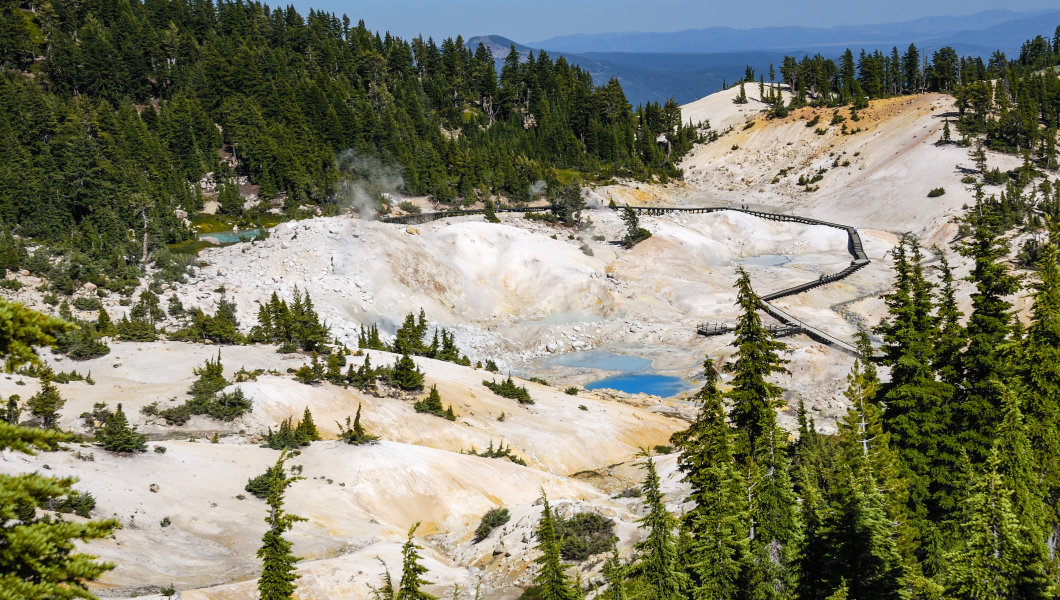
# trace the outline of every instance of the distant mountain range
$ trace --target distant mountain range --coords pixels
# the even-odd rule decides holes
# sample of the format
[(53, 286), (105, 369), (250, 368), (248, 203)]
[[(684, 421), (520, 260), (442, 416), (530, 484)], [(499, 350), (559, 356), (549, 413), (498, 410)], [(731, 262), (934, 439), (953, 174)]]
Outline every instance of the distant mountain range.
[(741, 51), (796, 50), (811, 52), (831, 50), (889, 48), (893, 46), (905, 47), (910, 43), (926, 46), (962, 45), (979, 48), (979, 52), (991, 53), (996, 47), (1008, 52), (1017, 50), (1022, 42), (1039, 34), (1051, 38), (1060, 20), (1060, 10), (1021, 12), (990, 10), (967, 16), (945, 17), (927, 17), (898, 23), (817, 28), (797, 26), (742, 29), (715, 27), (666, 33), (633, 32), (621, 33), (579, 34), (556, 37), (530, 44), (534, 47), (578, 54), (590, 52), (663, 53), (724, 53)]
[(596, 84), (603, 84), (612, 77), (617, 77), (634, 106), (649, 101), (662, 102), (672, 96), (679, 102), (686, 103), (719, 90), (725, 81), (734, 81), (742, 76), (746, 65), (751, 65), (759, 72), (766, 72), (770, 63), (778, 66), (785, 54), (800, 56), (806, 53), (837, 57), (848, 47), (856, 53), (860, 49), (889, 51), (894, 45), (903, 51), (911, 42), (928, 54), (944, 46), (951, 46), (961, 55), (989, 56), (996, 48), (1013, 57), (1024, 41), (1038, 35), (1051, 39), (1060, 21), (1060, 9), (1025, 12), (993, 10), (965, 16), (947, 17), (927, 17), (899, 23), (818, 28), (796, 26), (743, 29), (716, 27), (668, 33), (635, 32), (565, 35), (525, 45), (500, 36), (490, 35), (470, 38), (466, 43), (474, 49), (481, 42), (490, 47), (499, 67), (513, 43), (522, 56), (544, 49), (554, 60), (561, 56), (591, 73)]
[[(635, 106), (649, 101), (664, 102), (672, 96), (680, 103), (687, 103), (719, 90), (725, 81), (733, 82), (743, 75), (746, 65), (767, 69), (770, 62), (779, 65), (784, 55), (778, 52), (744, 52), (701, 54), (626, 53), (596, 52), (581, 54), (545, 50), (553, 61), (561, 57), (589, 72), (599, 86), (613, 77), (619, 80), (630, 102)], [(501, 36), (490, 35), (470, 38), (466, 43), (473, 49), (481, 42), (491, 49), (499, 70), (512, 44), (524, 60), (530, 52), (539, 53), (541, 49), (523, 45)]]

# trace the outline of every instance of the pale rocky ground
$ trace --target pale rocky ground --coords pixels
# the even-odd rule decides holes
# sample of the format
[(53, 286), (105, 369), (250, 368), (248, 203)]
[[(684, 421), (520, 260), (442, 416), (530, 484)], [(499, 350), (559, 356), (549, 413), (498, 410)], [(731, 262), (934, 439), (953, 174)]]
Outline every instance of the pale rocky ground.
[[(423, 309), (431, 323), (450, 329), (473, 362), (493, 357), (505, 372), (546, 377), (554, 387), (525, 382), (537, 403), (525, 407), (495, 396), (480, 384), (487, 372), (426, 359), (416, 360), (459, 417), (453, 423), (413, 412), (414, 397), (380, 398), (330, 385), (302, 386), (286, 373), (309, 360), (301, 354), (279, 355), (272, 346), (220, 347), (227, 376), (241, 367), (277, 371), (239, 385), (255, 403), (252, 412), (229, 424), (196, 417), (183, 427), (166, 427), (139, 413), (151, 401), (165, 407), (184, 401), (194, 368), (218, 353), (218, 346), (164, 342), (145, 344), (113, 343), (110, 355), (83, 363), (47, 357), (58, 370), (91, 371), (96, 384), (64, 383), (63, 428), (83, 431), (78, 415), (98, 402), (122, 403), (132, 422), (168, 451), (123, 458), (88, 444), (34, 457), (3, 454), (0, 471), (76, 475), (99, 502), (94, 516), (118, 518), (126, 526), (111, 539), (90, 545), (91, 551), (119, 565), (101, 584), (101, 595), (149, 594), (172, 582), (187, 599), (232, 600), (255, 599), (256, 551), (264, 526), (264, 503), (250, 496), (240, 500), (244, 484), (276, 459), (276, 452), (257, 446), (265, 430), (309, 407), (327, 440), (313, 444), (292, 460), (306, 478), (291, 487), (288, 509), (309, 519), (290, 533), (301, 562), (298, 598), (368, 598), (383, 569), (377, 557), (399, 572), (401, 544), (411, 524), (422, 522), (418, 534), (436, 595), (481, 584), (487, 598), (515, 598), (532, 577), (533, 537), (542, 489), (563, 515), (591, 509), (615, 520), (624, 554), (637, 537), (638, 499), (611, 497), (641, 480), (636, 458), (639, 449), (664, 444), (693, 411), (687, 400), (591, 391), (568, 396), (561, 389), (599, 379), (604, 371), (555, 365), (550, 357), (596, 348), (649, 358), (658, 372), (697, 380), (705, 356), (719, 365), (731, 354), (731, 336), (699, 338), (694, 327), (702, 321), (732, 322), (737, 316), (733, 286), (737, 266), (745, 265), (758, 292), (765, 293), (840, 270), (850, 262), (844, 233), (832, 228), (765, 221), (737, 212), (641, 218), (654, 236), (629, 252), (615, 245), (625, 227), (605, 203), (673, 206), (750, 204), (858, 226), (872, 263), (846, 280), (777, 302), (784, 310), (847, 340), (862, 326), (876, 325), (886, 309), (879, 297), (891, 283), (887, 254), (903, 231), (916, 232), (927, 246), (939, 244), (964, 275), (968, 267), (949, 247), (957, 229), (952, 220), (973, 197), (960, 178), (973, 167), (966, 148), (934, 146), (953, 101), (939, 94), (880, 101), (860, 112), (859, 133), (841, 136), (838, 125), (819, 135), (805, 123), (818, 113), (825, 128), (834, 111), (803, 109), (773, 122), (758, 113), (757, 86), (747, 86), (750, 104), (733, 105), (734, 88), (684, 106), (685, 120), (709, 121), (721, 139), (696, 148), (684, 161), (685, 181), (665, 185), (626, 183), (588, 191), (590, 227), (569, 239), (568, 232), (506, 213), (498, 226), (471, 216), (409, 227), (336, 216), (282, 224), (265, 240), (203, 251), (202, 266), (188, 283), (165, 289), (187, 306), (215, 310), (223, 286), (247, 329), (272, 292), (289, 299), (295, 287), (308, 291), (335, 336), (353, 347), (360, 325), (377, 323), (390, 336), (406, 313)], [(829, 432), (845, 409), (842, 393), (852, 357), (799, 336), (789, 338), (789, 373), (778, 380), (788, 391), (781, 421), (791, 427), (797, 400), (804, 400), (821, 429)], [(337, 425), (362, 405), (365, 426), (385, 440), (374, 446), (352, 447), (335, 440)], [(513, 519), (478, 545), (471, 534), (486, 509), (507, 506)], [(656, 457), (674, 510), (684, 494), (673, 454)], [(529, 466), (461, 454), (492, 442), (508, 444)], [(0, 377), (0, 396), (34, 394), (36, 380), (13, 375)], [(33, 277), (17, 276), (30, 286), (7, 296), (43, 309)], [(817, 191), (806, 192), (794, 181), (827, 167)], [(1008, 169), (1019, 163), (1010, 156), (990, 155), (990, 165)], [(126, 311), (112, 295), (104, 303), (115, 319)], [(371, 351), (373, 365), (392, 363), (393, 355)], [(585, 579), (599, 575), (599, 561), (589, 561)], [(928, 200), (927, 190), (942, 186), (947, 194)], [(969, 285), (961, 283), (961, 301), (967, 307)], [(769, 267), (775, 254), (791, 261)]]

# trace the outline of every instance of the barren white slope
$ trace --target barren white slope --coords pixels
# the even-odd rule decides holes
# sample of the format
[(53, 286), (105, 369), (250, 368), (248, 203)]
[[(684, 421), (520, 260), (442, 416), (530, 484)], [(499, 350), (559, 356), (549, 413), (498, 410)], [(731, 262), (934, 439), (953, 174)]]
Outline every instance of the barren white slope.
[[(303, 481), (294, 483), (287, 496), (287, 509), (308, 519), (289, 534), (296, 553), (308, 561), (301, 568), (311, 574), (300, 585), (300, 597), (325, 597), (333, 593), (366, 593), (368, 584), (379, 584), (374, 555), (386, 556), (395, 568), (395, 549), (415, 522), (422, 522), (418, 533), (435, 541), (436, 549), (430, 553), (433, 578), (466, 584), (470, 580), (466, 568), (457, 568), (445, 555), (446, 549), (466, 542), (482, 514), (497, 506), (520, 507), (528, 516), (542, 489), (556, 500), (587, 502), (594, 506), (613, 506), (613, 514), (628, 514), (592, 487), (502, 460), (473, 457), (429, 448), (385, 441), (375, 445), (357, 447), (334, 441), (313, 443), (289, 462), (302, 467)], [(0, 470), (10, 473), (47, 468), (47, 474), (80, 477), (79, 489), (92, 493), (98, 502), (94, 516), (117, 518), (124, 526), (112, 539), (90, 543), (89, 551), (119, 565), (102, 579), (105, 586), (131, 587), (172, 583), (184, 588), (251, 579), (260, 567), (255, 555), (265, 528), (265, 504), (242, 491), (248, 479), (261, 473), (276, 460), (278, 452), (247, 445), (165, 442), (167, 453), (120, 456), (94, 448), (75, 448), (82, 456), (93, 455), (91, 462), (79, 459), (73, 450), (36, 456), (6, 455)], [(234, 585), (239, 597), (252, 597), (253, 581)], [(493, 546), (481, 546), (477, 551), (489, 553)], [(331, 563), (316, 565), (313, 561), (332, 559)], [(165, 517), (171, 521), (167, 528), (159, 524)], [(229, 597), (223, 591), (207, 597)]]

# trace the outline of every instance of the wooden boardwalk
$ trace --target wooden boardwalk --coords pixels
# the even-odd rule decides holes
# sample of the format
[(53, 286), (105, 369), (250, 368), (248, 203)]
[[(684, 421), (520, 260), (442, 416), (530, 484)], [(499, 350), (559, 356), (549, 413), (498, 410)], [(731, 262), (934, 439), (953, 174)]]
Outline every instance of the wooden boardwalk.
[[(662, 215), (670, 213), (700, 214), (727, 211), (743, 212), (762, 219), (825, 226), (843, 230), (848, 235), (848, 250), (852, 257), (850, 265), (840, 271), (815, 280), (760, 296), (759, 307), (780, 322), (782, 326), (773, 328), (774, 335), (779, 336), (803, 333), (815, 340), (856, 356), (858, 352), (856, 347), (796, 318), (772, 304), (774, 300), (802, 293), (843, 279), (870, 263), (864, 249), (862, 241), (855, 227), (802, 216), (780, 213), (754, 208), (723, 206), (705, 207), (631, 207), (640, 215)], [(380, 220), (387, 223), (406, 224), (420, 224), (445, 218), (484, 214), (483, 209), (470, 209), (412, 214), (394, 217), (384, 216)], [(720, 335), (732, 330), (731, 326), (720, 324), (702, 324), (697, 327), (699, 335)], [(498, 208), (494, 212), (542, 212), (550, 209), (546, 206), (519, 208)]]
[[(762, 310), (782, 323), (786, 329), (782, 329), (785, 335), (791, 335), (788, 330), (795, 330), (800, 333), (804, 333), (816, 341), (829, 345), (855, 356), (859, 355), (856, 347), (796, 318), (772, 304), (774, 300), (802, 293), (827, 284), (842, 280), (870, 263), (859, 235), (855, 227), (806, 217), (746, 208), (725, 206), (721, 207), (670, 208), (654, 207), (633, 207), (639, 214), (658, 215), (677, 212), (684, 213), (706, 213), (724, 211), (732, 211), (743, 212), (763, 219), (824, 226), (842, 230), (848, 235), (848, 250), (852, 257), (850, 265), (836, 273), (830, 274), (818, 279), (760, 296), (759, 305)], [(701, 335), (718, 335), (731, 331), (731, 326), (716, 325), (712, 328), (697, 327), (697, 332)], [(781, 334), (774, 333), (778, 338)]]

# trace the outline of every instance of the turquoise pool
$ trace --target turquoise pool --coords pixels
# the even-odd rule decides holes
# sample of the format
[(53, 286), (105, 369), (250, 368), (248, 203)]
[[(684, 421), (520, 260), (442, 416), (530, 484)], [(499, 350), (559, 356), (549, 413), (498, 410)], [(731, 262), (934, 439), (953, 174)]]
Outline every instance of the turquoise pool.
[(236, 231), (218, 232), (202, 234), (199, 237), (200, 240), (212, 239), (221, 244), (226, 244), (255, 239), (261, 234), (260, 228), (250, 229), (251, 230)]
[(613, 376), (584, 385), (586, 389), (613, 389), (632, 394), (643, 393), (663, 397), (672, 397), (691, 388), (690, 383), (678, 377), (662, 375), (654, 373), (627, 373)]
[(664, 375), (654, 372), (651, 361), (643, 357), (621, 354), (601, 349), (562, 355), (548, 358), (546, 364), (581, 369), (592, 369), (619, 373), (584, 385), (586, 389), (612, 389), (631, 394), (643, 393), (663, 397), (673, 396), (692, 388), (691, 384), (680, 377)]

